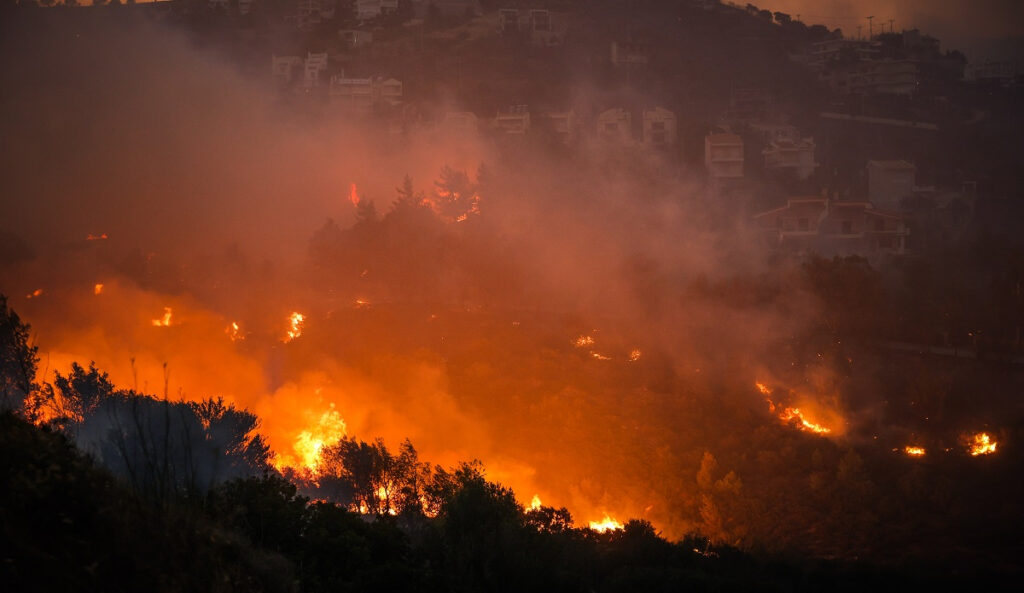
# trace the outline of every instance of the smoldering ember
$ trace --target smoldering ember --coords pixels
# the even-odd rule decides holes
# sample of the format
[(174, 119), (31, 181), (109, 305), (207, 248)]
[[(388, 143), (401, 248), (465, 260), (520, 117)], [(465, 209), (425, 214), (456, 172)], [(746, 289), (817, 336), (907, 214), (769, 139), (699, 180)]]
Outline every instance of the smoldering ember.
[(1024, 569), (1024, 7), (1011, 0), (777, 0), (766, 6), (705, 0), (99, 0), (6, 0), (0, 6), (0, 584), (3, 591), (706, 591), (1017, 590)]

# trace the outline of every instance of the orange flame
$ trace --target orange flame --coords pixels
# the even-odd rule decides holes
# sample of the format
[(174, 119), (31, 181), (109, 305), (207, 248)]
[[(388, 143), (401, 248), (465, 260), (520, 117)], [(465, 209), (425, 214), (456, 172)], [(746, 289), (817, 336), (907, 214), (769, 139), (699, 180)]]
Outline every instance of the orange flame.
[(291, 341), (301, 336), (305, 322), (305, 317), (302, 313), (294, 312), (289, 315), (289, 328), (286, 332), (286, 337), (282, 340), (286, 343)]
[(789, 424), (796, 419), (799, 429), (818, 434), (829, 434), (832, 430), (805, 417), (804, 413), (798, 408), (777, 406), (768, 398), (769, 410), (773, 413), (777, 413), (778, 416), (784, 423)]
[(594, 531), (601, 533), (623, 529), (623, 524), (612, 518), (606, 512), (604, 516), (600, 521), (593, 521), (589, 522), (589, 528)]
[(349, 196), (348, 198), (354, 207), (358, 207), (360, 202), (360, 198), (357, 192), (357, 187), (355, 183), (351, 183), (350, 188)]
[(152, 325), (156, 327), (168, 327), (172, 325), (172, 309), (169, 307), (164, 307), (164, 313), (161, 319), (152, 319)]
[(642, 353), (640, 349), (633, 349), (630, 353), (629, 357), (629, 361), (632, 362), (638, 361), (642, 357)]
[(41, 289), (36, 289), (30, 293), (26, 294), (26, 299), (30, 299), (39, 297), (43, 294), (43, 290)]
[(594, 344), (594, 340), (592, 336), (586, 335), (581, 335), (574, 341), (574, 345), (578, 348), (589, 346)]
[(325, 447), (336, 443), (347, 433), (347, 426), (339, 413), (334, 408), (322, 413), (313, 426), (298, 433), (294, 441), (291, 454), (277, 454), (272, 464), (281, 471), (286, 467), (303, 468), (314, 473), (316, 472), (321, 451)]
[(969, 443), (969, 453), (973, 456), (987, 455), (995, 453), (997, 448), (997, 442), (992, 440), (990, 436), (985, 432), (974, 434)]
[(103, 292), (104, 288), (104, 284), (102, 283), (96, 283), (94, 286), (94, 295), (101, 295)]
[(86, 240), (90, 241), (101, 240), (106, 240), (110, 237), (105, 233), (97, 235), (91, 233), (87, 235)]
[(236, 321), (232, 321), (230, 325), (226, 328), (225, 332), (228, 336), (231, 341), (233, 342), (246, 339), (244, 335), (241, 331), (240, 326)]
[(921, 457), (926, 455), (926, 451), (925, 447), (911, 446), (904, 447), (904, 452), (908, 455), (914, 457)]
[(597, 352), (591, 351), (590, 353), (592, 357), (598, 360), (606, 361), (611, 360), (611, 357), (606, 356)]
[(755, 382), (756, 387), (762, 394), (767, 395), (771, 395), (771, 390), (765, 383)]
[(542, 507), (542, 503), (539, 495), (535, 494), (533, 497), (529, 506), (530, 511), (537, 511)]

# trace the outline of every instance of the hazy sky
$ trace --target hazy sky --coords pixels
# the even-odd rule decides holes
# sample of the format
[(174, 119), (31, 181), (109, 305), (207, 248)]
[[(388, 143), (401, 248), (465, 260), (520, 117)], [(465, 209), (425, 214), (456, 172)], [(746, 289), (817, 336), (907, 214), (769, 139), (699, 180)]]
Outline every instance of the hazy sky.
[(874, 27), (889, 26), (889, 20), (893, 18), (895, 30), (917, 28), (941, 38), (944, 49), (964, 49), (980, 58), (990, 53), (993, 40), (1024, 36), (1024, 0), (764, 0), (754, 3), (760, 7), (797, 15), (806, 23), (821, 23), (833, 27), (841, 27), (847, 36), (856, 35), (858, 25), (863, 25), (863, 34), (867, 35), (868, 23), (865, 17), (875, 15)]

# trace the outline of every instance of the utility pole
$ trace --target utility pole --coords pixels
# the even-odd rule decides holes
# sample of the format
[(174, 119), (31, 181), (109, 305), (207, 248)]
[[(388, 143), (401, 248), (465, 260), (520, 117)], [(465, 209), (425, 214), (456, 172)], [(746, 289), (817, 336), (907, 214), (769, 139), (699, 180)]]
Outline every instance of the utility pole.
[(894, 19), (889, 19), (890, 28), (890, 32), (891, 34), (894, 33)]
[(859, 42), (862, 38), (861, 35), (862, 25), (857, 25), (858, 34), (857, 35), (857, 39)]
[(874, 16), (873, 15), (865, 17), (869, 23), (869, 36), (868, 40), (870, 41), (873, 37), (873, 33), (872, 24)]

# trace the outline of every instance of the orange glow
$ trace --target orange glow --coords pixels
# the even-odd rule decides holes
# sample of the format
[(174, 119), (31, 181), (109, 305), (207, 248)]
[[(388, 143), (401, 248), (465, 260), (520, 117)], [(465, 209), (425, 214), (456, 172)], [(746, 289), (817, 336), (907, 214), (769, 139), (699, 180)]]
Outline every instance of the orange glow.
[(767, 395), (771, 395), (771, 390), (765, 383), (756, 382), (755, 384), (757, 388), (762, 394)]
[(612, 518), (606, 513), (601, 521), (593, 521), (589, 522), (589, 528), (594, 531), (601, 533), (623, 529), (623, 524)]
[(972, 456), (986, 455), (995, 453), (997, 448), (997, 442), (993, 440), (986, 432), (974, 434), (969, 441), (969, 451)]
[(908, 455), (914, 457), (923, 457), (926, 453), (926, 449), (922, 447), (912, 446), (906, 446), (903, 451)]
[(94, 286), (94, 295), (100, 295), (103, 293), (104, 285), (103, 283), (96, 283)]
[(360, 202), (360, 198), (357, 192), (357, 187), (355, 183), (351, 183), (350, 188), (349, 196), (349, 200), (353, 206), (358, 207)]
[(541, 499), (536, 493), (533, 497), (529, 506), (529, 510), (536, 511), (540, 509), (542, 505)]
[(92, 241), (99, 240), (108, 240), (108, 234), (104, 233), (97, 235), (91, 233), (87, 235), (86, 240)]
[(294, 440), (291, 453), (278, 453), (273, 461), (273, 465), (280, 470), (289, 467), (307, 470), (315, 474), (317, 470), (321, 450), (326, 446), (333, 445), (346, 435), (347, 427), (340, 414), (333, 408), (322, 413), (311, 427), (298, 433)]
[(41, 289), (36, 289), (30, 293), (26, 295), (26, 299), (30, 299), (39, 297), (43, 294), (43, 290)]
[(169, 307), (164, 307), (164, 313), (161, 319), (152, 319), (152, 325), (156, 327), (168, 327), (172, 325), (172, 309)]
[(831, 429), (809, 419), (805, 415), (799, 408), (776, 406), (770, 399), (768, 400), (770, 412), (775, 413), (784, 423), (789, 424), (795, 420), (798, 427), (802, 430), (819, 434), (827, 434), (832, 432)]
[(305, 322), (305, 317), (302, 313), (294, 312), (290, 314), (288, 319), (289, 323), (289, 327), (283, 340), (286, 343), (291, 341), (301, 336)]
[(592, 357), (598, 360), (606, 361), (611, 360), (611, 357), (606, 356), (601, 354), (597, 352), (591, 351), (590, 353)]
[(594, 340), (593, 337), (586, 335), (581, 335), (574, 341), (574, 345), (578, 348), (586, 347), (594, 344)]
[(355, 302), (355, 307), (358, 308), (368, 308), (371, 304), (368, 300), (364, 299), (356, 299)]
[(637, 349), (633, 349), (630, 353), (629, 357), (629, 361), (632, 362), (638, 361), (641, 358), (642, 354), (641, 350)]
[(230, 325), (225, 330), (230, 340), (233, 342), (246, 339), (244, 335), (241, 331), (240, 327), (238, 323), (233, 320)]

